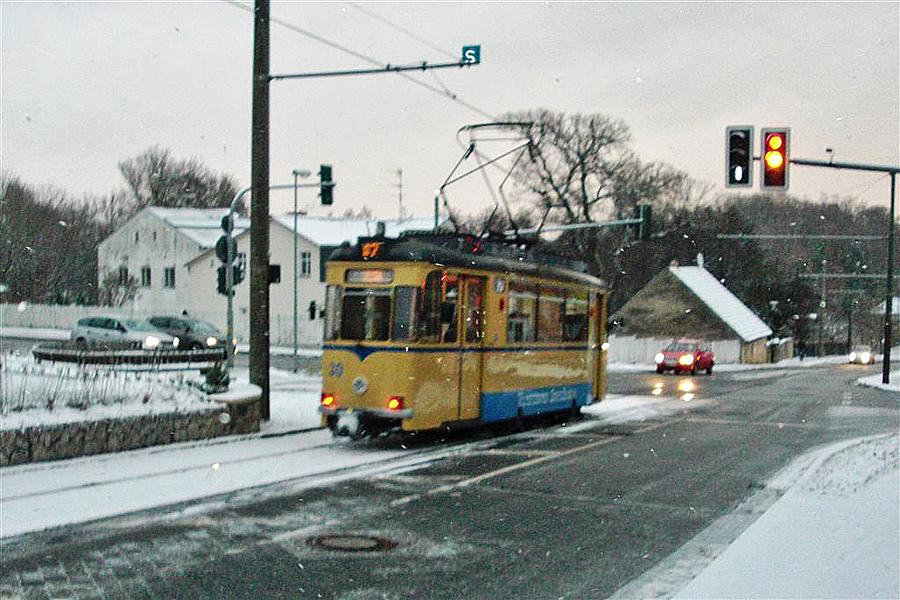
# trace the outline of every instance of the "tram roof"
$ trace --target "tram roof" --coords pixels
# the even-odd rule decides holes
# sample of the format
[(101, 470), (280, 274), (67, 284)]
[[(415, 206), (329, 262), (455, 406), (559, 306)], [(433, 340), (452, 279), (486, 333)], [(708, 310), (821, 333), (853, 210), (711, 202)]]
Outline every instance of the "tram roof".
[[(423, 262), (443, 266), (487, 270), (536, 277), (605, 288), (606, 284), (603, 280), (573, 268), (580, 263), (561, 258), (539, 254), (532, 251), (522, 252), (513, 246), (505, 245), (504, 256), (497, 254), (498, 247), (495, 243), (489, 247), (480, 245), (482, 241), (470, 236), (461, 236), (453, 234), (428, 235), (417, 232), (408, 232), (396, 238), (376, 237), (360, 237), (356, 244), (344, 243), (331, 254), (329, 261), (357, 262), (367, 260), (375, 262)], [(367, 259), (363, 259), (363, 245), (376, 242), (376, 254)], [(467, 243), (473, 244), (469, 252), (463, 249)]]

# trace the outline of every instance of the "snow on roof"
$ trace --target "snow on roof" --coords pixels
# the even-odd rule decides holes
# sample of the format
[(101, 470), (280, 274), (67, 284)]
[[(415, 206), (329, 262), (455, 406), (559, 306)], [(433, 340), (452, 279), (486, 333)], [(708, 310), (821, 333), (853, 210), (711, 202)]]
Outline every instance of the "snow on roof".
[[(892, 315), (896, 315), (900, 314), (900, 297), (896, 296), (892, 296), (891, 313)], [(878, 307), (871, 310), (871, 314), (875, 314), (884, 315), (886, 306), (886, 301), (882, 301), (878, 306)]]
[(674, 275), (735, 332), (746, 342), (752, 341), (771, 335), (772, 331), (763, 321), (725, 287), (710, 273), (702, 267), (687, 266), (685, 267), (669, 267), (670, 272)]
[[(297, 215), (297, 233), (319, 246), (333, 246), (340, 245), (343, 241), (355, 242), (358, 237), (374, 235), (376, 231), (376, 225), (380, 221), (385, 223), (385, 235), (393, 237), (404, 231), (413, 230), (431, 230), (434, 223), (433, 219), (412, 218), (403, 220), (371, 219), (345, 219)], [(293, 230), (294, 215), (290, 213), (274, 217), (275, 220), (289, 230)]]
[[(203, 248), (212, 248), (223, 233), (221, 226), (221, 219), (227, 212), (227, 208), (210, 208), (206, 209), (186, 208), (147, 207), (150, 212), (180, 232), (187, 236)], [(241, 218), (236, 218), (233, 235), (237, 236), (249, 227), (250, 223), (249, 219)]]

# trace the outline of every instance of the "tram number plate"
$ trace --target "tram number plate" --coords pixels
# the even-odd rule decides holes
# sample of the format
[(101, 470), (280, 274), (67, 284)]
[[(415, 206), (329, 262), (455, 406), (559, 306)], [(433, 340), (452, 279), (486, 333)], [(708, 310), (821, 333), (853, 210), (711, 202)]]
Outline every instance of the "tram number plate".
[(343, 366), (341, 362), (331, 362), (329, 365), (329, 376), (334, 377), (341, 377), (343, 373)]

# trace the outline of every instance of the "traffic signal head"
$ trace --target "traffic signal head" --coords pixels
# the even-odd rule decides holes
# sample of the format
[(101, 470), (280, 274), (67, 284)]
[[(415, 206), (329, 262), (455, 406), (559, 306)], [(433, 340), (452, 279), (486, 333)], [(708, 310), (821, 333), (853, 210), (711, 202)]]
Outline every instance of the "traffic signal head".
[(750, 126), (728, 126), (726, 130), (726, 187), (752, 187), (753, 147), (753, 136), (754, 128)]
[(650, 237), (652, 218), (652, 206), (648, 204), (642, 204), (634, 206), (633, 215), (633, 219), (640, 219), (640, 223), (633, 224), (631, 227), (635, 235), (635, 239), (646, 240)]
[(322, 205), (333, 205), (333, 190), (334, 184), (332, 178), (332, 166), (323, 164), (320, 167), (319, 175), (320, 179), (320, 196)]
[(219, 294), (226, 295), (227, 291), (226, 277), (225, 266), (219, 266), (217, 270), (217, 291)]
[(787, 190), (789, 186), (789, 166), (790, 128), (768, 128), (761, 131), (762, 146), (761, 150), (762, 174), (761, 189)]

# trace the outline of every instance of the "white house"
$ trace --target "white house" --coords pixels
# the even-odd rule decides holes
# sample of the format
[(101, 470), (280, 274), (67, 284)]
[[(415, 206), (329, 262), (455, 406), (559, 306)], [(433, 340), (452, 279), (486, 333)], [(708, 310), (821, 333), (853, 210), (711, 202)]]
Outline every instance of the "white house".
[[(180, 313), (190, 305), (192, 296), (188, 284), (188, 262), (213, 248), (218, 238), (222, 235), (221, 220), (228, 210), (223, 208), (207, 209), (147, 207), (137, 213), (98, 246), (98, 285), (102, 285), (104, 278), (110, 273), (116, 273), (121, 281), (133, 276), (139, 285), (133, 308), (135, 313)], [(235, 223), (235, 236), (249, 228), (249, 219), (237, 219)]]
[[(322, 336), (322, 322), (317, 311), (324, 306), (324, 264), (331, 252), (344, 241), (354, 241), (361, 236), (374, 235), (378, 219), (342, 219), (297, 215), (297, 274), (293, 272), (293, 214), (272, 216), (269, 229), (270, 251), (269, 263), (280, 270), (280, 282), (270, 285), (270, 339), (273, 344), (290, 344), (293, 334), (293, 276), (297, 278), (298, 339), (302, 344), (319, 344)], [(226, 320), (226, 297), (217, 293), (217, 272), (222, 263), (216, 256), (213, 249), (207, 249), (187, 261), (185, 307), (192, 315), (224, 328)], [(235, 286), (234, 313), (235, 334), (240, 339), (249, 339), (249, 268), (243, 281)], [(408, 219), (401, 221), (385, 219), (386, 235), (393, 236), (405, 230), (429, 230), (434, 226), (431, 219)], [(249, 257), (250, 231), (244, 230), (235, 237), (239, 259)], [(315, 319), (310, 319), (310, 305), (314, 301), (316, 309)]]

